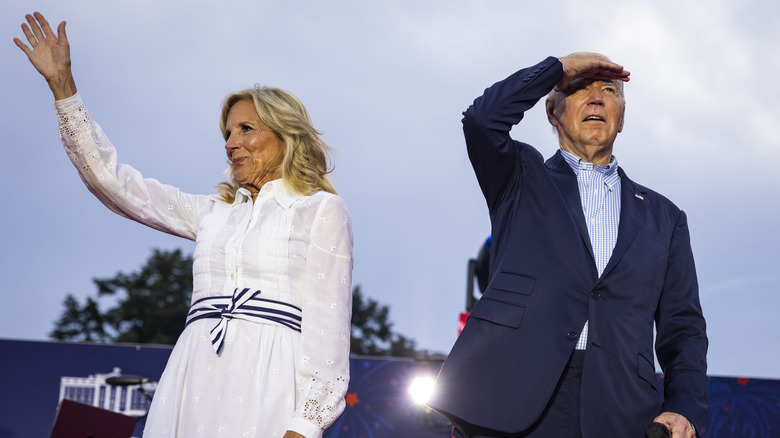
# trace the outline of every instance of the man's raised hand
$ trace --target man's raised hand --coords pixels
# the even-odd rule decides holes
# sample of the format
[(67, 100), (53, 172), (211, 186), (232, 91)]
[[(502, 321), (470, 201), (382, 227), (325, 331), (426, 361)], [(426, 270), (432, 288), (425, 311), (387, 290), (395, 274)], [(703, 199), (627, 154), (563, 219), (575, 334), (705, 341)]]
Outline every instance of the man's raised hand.
[(564, 76), (554, 89), (557, 91), (565, 92), (574, 80), (581, 78), (599, 80), (610, 81), (617, 80), (627, 82), (629, 79), (630, 72), (626, 71), (622, 66), (610, 61), (602, 55), (592, 53), (582, 52), (570, 55), (559, 59), (563, 66), (564, 72)]

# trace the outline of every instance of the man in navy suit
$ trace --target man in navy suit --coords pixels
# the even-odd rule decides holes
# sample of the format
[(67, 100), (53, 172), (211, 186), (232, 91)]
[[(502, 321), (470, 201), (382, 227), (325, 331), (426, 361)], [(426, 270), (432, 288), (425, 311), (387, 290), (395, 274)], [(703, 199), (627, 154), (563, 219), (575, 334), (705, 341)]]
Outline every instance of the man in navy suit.
[[(630, 73), (600, 54), (581, 53), (558, 59), (551, 57), (491, 86), (464, 112), (463, 125), (469, 156), (489, 209), (492, 226), (490, 282), (441, 370), (430, 405), (453, 422), (456, 437), (642, 437), (649, 422), (665, 423), (675, 438), (693, 438), (704, 418), (707, 401), (706, 353), (708, 342), (700, 303), (686, 215), (668, 199), (632, 181), (617, 163), (612, 146), (623, 126), (625, 105), (623, 86)], [(548, 119), (557, 132), (560, 148), (547, 162), (533, 146), (510, 139), (509, 131), (538, 100), (549, 93), (545, 106)], [(660, 402), (653, 356), (653, 346), (664, 375), (664, 401)]]

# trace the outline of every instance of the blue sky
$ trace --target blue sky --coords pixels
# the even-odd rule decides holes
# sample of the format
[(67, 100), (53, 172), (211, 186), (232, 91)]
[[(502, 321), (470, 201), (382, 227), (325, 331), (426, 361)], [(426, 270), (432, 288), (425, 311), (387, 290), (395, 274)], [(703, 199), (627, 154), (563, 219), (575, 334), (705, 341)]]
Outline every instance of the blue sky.
[[(3, 141), (0, 182), (5, 198), (0, 216), (0, 240), (4, 249), (0, 288), (6, 310), (0, 321), (0, 338), (45, 340), (68, 292), (82, 298), (96, 293), (91, 280), (137, 269), (155, 248), (193, 250), (193, 243), (147, 229), (111, 213), (87, 193), (60, 146), (50, 90), (13, 43), (25, 14), (36, 7), (53, 23), (67, 19), (77, 85), (88, 108), (118, 148), (120, 159), (148, 175), (191, 192), (212, 193), (227, 167), (217, 122), (221, 100), (226, 94), (258, 83), (286, 88), (303, 100), (326, 141), (336, 149), (334, 183), (351, 208), (355, 235), (355, 281), (366, 294), (390, 306), (395, 328), (429, 350), (447, 352), (456, 338), (458, 315), (465, 303), (466, 266), (490, 231), (487, 211), (466, 156), (459, 115), (488, 85), (549, 55), (560, 56), (580, 50), (603, 52), (630, 71), (625, 129), (616, 142), (615, 154), (631, 178), (666, 195), (688, 213), (710, 343), (710, 374), (780, 378), (780, 342), (774, 334), (780, 299), (780, 228), (780, 171), (780, 81), (780, 31), (775, 22), (780, 4), (755, 1), (693, 3), (665, 1), (607, 2), (429, 1), (183, 1), (71, 2), (10, 0), (0, 3), (0, 86), (6, 99), (0, 123)], [(536, 145), (548, 157), (558, 144), (539, 104), (513, 132), (513, 137)]]

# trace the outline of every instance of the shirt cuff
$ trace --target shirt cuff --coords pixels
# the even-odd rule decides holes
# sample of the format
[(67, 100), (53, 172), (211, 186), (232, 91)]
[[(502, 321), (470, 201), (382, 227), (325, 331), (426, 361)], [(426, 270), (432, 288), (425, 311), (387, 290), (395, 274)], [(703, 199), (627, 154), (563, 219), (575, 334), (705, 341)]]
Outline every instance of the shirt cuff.
[(290, 423), (288, 429), (289, 430), (293, 431), (305, 436), (307, 438), (321, 438), (324, 432), (316, 425), (300, 417), (294, 417)]
[(58, 115), (59, 114), (63, 114), (68, 112), (76, 108), (82, 104), (82, 100), (78, 92), (75, 94), (67, 98), (54, 101), (54, 107)]

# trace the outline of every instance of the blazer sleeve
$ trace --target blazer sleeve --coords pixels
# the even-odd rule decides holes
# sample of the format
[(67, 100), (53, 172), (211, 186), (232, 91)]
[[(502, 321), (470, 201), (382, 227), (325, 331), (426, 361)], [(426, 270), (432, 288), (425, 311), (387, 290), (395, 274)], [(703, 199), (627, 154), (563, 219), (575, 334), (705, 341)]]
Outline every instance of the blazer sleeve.
[(708, 385), (706, 356), (708, 345), (706, 326), (699, 299), (698, 287), (686, 216), (684, 212), (680, 211), (671, 241), (666, 275), (658, 308), (655, 317), (657, 331), (656, 346), (656, 353), (664, 375), (664, 399), (662, 412), (675, 412), (685, 416), (698, 428), (703, 424), (707, 407), (708, 393)]
[(518, 71), (507, 78), (486, 89), (463, 114), (462, 122), (469, 157), (489, 208), (493, 210), (496, 204), (506, 197), (514, 186), (509, 181), (518, 181), (523, 168), (519, 164), (524, 152), (534, 153), (541, 160), (541, 155), (529, 145), (513, 141), (509, 134), (512, 127), (521, 121), (525, 112), (534, 106), (538, 100), (550, 92), (563, 76), (563, 66), (557, 58), (549, 57), (538, 64)]

